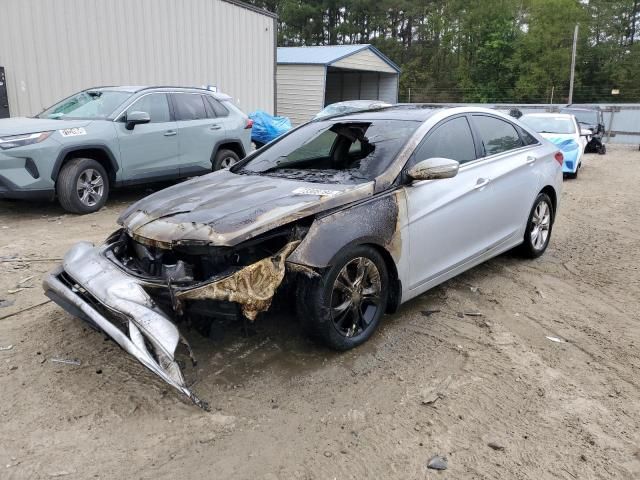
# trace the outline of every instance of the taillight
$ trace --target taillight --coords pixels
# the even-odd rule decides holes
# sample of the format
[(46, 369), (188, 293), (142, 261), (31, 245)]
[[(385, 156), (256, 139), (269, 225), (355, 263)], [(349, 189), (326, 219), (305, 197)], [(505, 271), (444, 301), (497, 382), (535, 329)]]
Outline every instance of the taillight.
[(246, 121), (246, 123), (244, 129), (250, 129), (252, 128), (254, 123), (252, 119), (248, 118)]
[(559, 152), (556, 152), (554, 157), (557, 162), (561, 165), (562, 165), (564, 161), (564, 157), (562, 153), (563, 152), (557, 151)]

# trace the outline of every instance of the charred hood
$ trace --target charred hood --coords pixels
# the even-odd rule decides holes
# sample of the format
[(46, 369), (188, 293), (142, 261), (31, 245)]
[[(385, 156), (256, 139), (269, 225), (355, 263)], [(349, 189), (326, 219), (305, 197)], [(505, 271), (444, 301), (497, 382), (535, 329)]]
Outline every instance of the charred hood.
[(231, 246), (277, 227), (320, 212), (345, 205), (372, 195), (374, 182), (348, 185), (338, 184), (320, 184), (259, 175), (240, 175), (224, 170), (190, 180), (150, 195), (129, 207), (120, 217), (118, 221), (138, 241), (169, 246), (176, 243), (199, 242), (212, 245)]

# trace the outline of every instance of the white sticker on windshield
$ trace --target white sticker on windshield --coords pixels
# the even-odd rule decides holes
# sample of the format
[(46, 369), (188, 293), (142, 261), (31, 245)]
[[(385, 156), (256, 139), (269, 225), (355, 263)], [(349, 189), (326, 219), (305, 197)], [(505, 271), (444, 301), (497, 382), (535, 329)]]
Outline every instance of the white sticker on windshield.
[(296, 189), (291, 193), (298, 195), (310, 195), (329, 196), (333, 196), (342, 193), (338, 190), (329, 190), (313, 188), (300, 187)]
[(64, 137), (70, 137), (75, 136), (86, 135), (87, 133), (85, 129), (81, 127), (76, 127), (78, 128), (74, 128), (64, 129), (60, 130), (60, 134)]

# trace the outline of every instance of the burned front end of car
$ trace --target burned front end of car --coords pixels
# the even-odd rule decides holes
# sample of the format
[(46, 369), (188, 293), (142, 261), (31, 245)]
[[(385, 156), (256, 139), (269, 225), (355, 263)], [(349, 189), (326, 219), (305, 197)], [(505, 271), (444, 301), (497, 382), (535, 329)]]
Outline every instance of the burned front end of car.
[(109, 336), (148, 368), (200, 406), (207, 407), (189, 388), (176, 358), (177, 348), (182, 347), (196, 363), (189, 345), (177, 326), (194, 318), (202, 319), (224, 316), (238, 316), (253, 321), (259, 313), (267, 310), (285, 275), (285, 260), (300, 242), (308, 229), (303, 221), (293, 225), (278, 228), (234, 246), (212, 246), (204, 242), (194, 241), (169, 244), (133, 236), (125, 228), (114, 232), (102, 246), (96, 247), (87, 242), (80, 242), (67, 252), (60, 267), (48, 275), (44, 281), (45, 294), (70, 313), (83, 319)]
[[(312, 122), (230, 169), (192, 179), (145, 197), (124, 211), (118, 221), (123, 228), (112, 234), (102, 246), (96, 247), (85, 241), (75, 245), (65, 256), (61, 266), (45, 279), (44, 286), (47, 295), (69, 312), (88, 321), (106, 333), (152, 371), (196, 402), (202, 404), (189, 388), (176, 361), (176, 349), (181, 345), (190, 350), (176, 325), (212, 320), (223, 316), (237, 316), (251, 322), (271, 306), (274, 296), (283, 283), (302, 286), (309, 280), (318, 281), (342, 248), (364, 242), (375, 244), (398, 260), (401, 252), (399, 212), (404, 203), (398, 192), (379, 184), (380, 194), (375, 195), (376, 179), (420, 123), (382, 119), (365, 121)], [(330, 158), (309, 157), (309, 142), (327, 132), (335, 139)]]

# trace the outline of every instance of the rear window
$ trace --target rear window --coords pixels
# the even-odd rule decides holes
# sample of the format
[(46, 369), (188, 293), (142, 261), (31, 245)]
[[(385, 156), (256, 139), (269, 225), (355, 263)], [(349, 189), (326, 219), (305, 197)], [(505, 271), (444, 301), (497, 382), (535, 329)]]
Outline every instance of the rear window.
[(269, 175), (322, 183), (357, 183), (372, 180), (384, 172), (388, 168), (404, 145), (420, 124), (418, 121), (377, 119), (373, 120), (345, 121), (341, 122), (337, 120), (331, 121), (312, 122), (296, 130), (276, 141), (241, 168), (236, 173)]
[(208, 95), (204, 96), (208, 112), (213, 112), (214, 117), (224, 117), (229, 115), (229, 110), (220, 103), (219, 101)]
[(587, 125), (598, 125), (598, 114), (596, 111), (580, 110), (562, 109), (561, 113), (573, 114), (576, 118), (579, 123)]
[(519, 120), (539, 133), (548, 133), (571, 134), (576, 133), (576, 128), (572, 119), (565, 117), (537, 116), (531, 115), (525, 115)]

